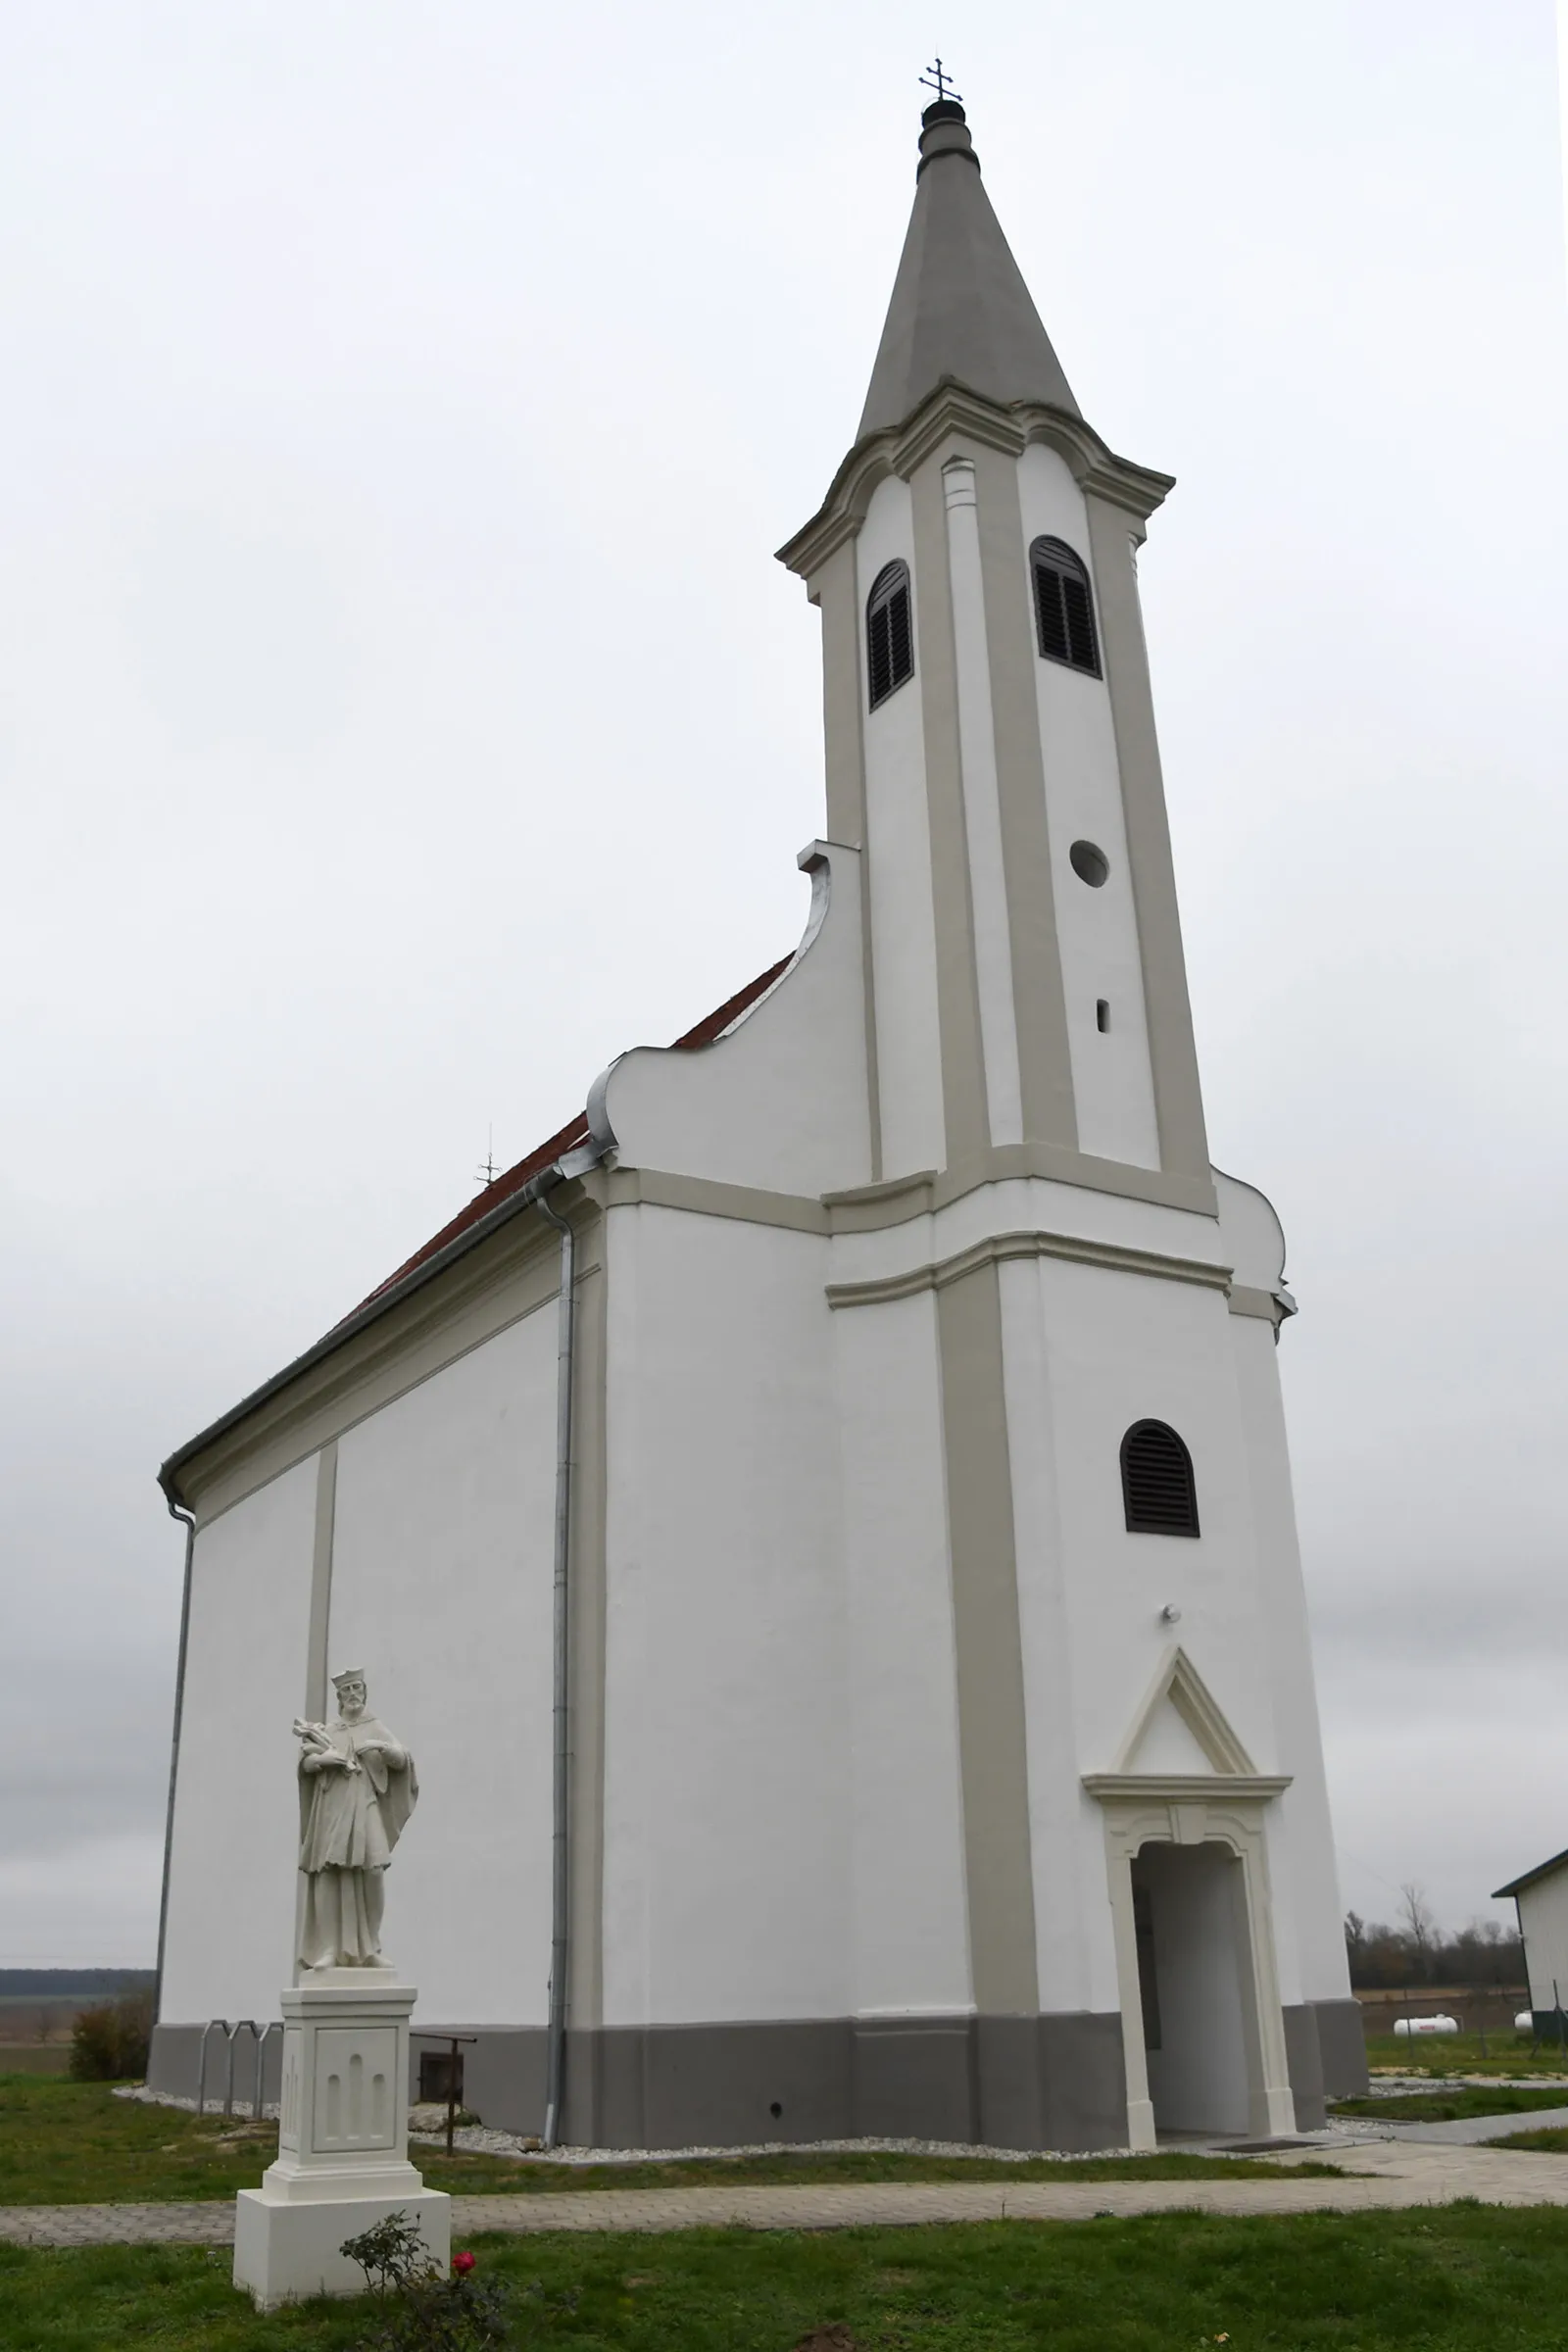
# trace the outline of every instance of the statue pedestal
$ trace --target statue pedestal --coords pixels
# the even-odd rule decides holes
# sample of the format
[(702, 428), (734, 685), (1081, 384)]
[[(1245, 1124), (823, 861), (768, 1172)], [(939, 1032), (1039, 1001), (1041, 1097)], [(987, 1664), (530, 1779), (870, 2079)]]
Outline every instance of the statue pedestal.
[(407, 2155), (410, 2017), (416, 1994), (388, 1969), (335, 1969), (313, 1971), (301, 1984), (280, 1994), (284, 2025), (279, 2153), (258, 2188), (237, 2193), (234, 2282), (249, 2291), (261, 2311), (312, 2294), (362, 2292), (365, 2275), (339, 2252), (342, 2242), (397, 2212), (417, 2223), (434, 2263), (445, 2269), (450, 2259), (450, 2198), (428, 2189)]

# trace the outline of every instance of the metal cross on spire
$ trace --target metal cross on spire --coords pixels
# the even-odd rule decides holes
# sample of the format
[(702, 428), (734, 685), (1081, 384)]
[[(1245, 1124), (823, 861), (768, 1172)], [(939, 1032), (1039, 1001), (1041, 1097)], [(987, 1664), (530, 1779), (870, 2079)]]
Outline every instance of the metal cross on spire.
[(920, 83), (935, 90), (939, 102), (950, 101), (961, 103), (961, 96), (953, 85), (951, 77), (946, 74), (942, 60), (938, 57), (931, 68), (919, 77)]

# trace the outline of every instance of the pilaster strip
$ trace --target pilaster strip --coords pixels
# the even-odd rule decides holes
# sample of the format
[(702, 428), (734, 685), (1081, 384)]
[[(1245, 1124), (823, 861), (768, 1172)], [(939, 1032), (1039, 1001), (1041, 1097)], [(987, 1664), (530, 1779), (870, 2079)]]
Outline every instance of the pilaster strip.
[(827, 769), (827, 837), (836, 842), (853, 842), (860, 851), (860, 985), (865, 992), (865, 1077), (872, 1128), (872, 1176), (882, 1176), (882, 1077), (877, 1060), (877, 975), (872, 957), (872, 862), (865, 819), (865, 672), (861, 660), (865, 636), (860, 627), (860, 586), (853, 543), (847, 542), (830, 556), (811, 583), (811, 597), (823, 615), (823, 745)]
[(809, 584), (822, 618), (823, 699), (826, 797), (826, 837), (831, 841), (859, 845), (865, 840), (865, 808), (859, 601), (854, 546), (847, 544), (835, 551)]
[(873, 1178), (882, 1170), (881, 1111), (872, 946), (869, 843), (867, 829), (863, 720), (865, 688), (861, 657), (862, 631), (855, 547), (848, 542), (833, 553), (809, 586), (822, 617), (823, 706), (828, 838), (859, 847), (858, 879), (861, 923), (863, 1007)]
[(973, 1998), (980, 2015), (1026, 2016), (1038, 2010), (1038, 1981), (1027, 1779), (1027, 1751), (999, 1285), (995, 1264), (983, 1263), (938, 1294), (937, 1314), (941, 1366), (966, 1876)]
[(326, 1719), (327, 1705), (330, 1598), (334, 1537), (338, 1448), (335, 1437), (319, 1448), (318, 1461), (313, 1556), (308, 1628), (306, 1685), (302, 1711), (308, 1720), (320, 1723)]
[(916, 583), (917, 679), (922, 701), (937, 962), (938, 1004), (947, 1159), (951, 1162), (986, 1149), (990, 1141), (972, 927), (970, 880), (963, 807), (952, 605), (948, 568), (945, 502), (940, 466), (935, 457), (912, 477), (911, 494)]
[(1006, 883), (1024, 1136), (1075, 1151), (1078, 1141), (1060, 948), (1057, 934), (1035, 678), (1036, 662), (1016, 460), (982, 446), (975, 458), (993, 718)]
[(1033, 1230), (988, 1236), (947, 1258), (885, 1277), (828, 1285), (824, 1295), (833, 1309), (884, 1303), (959, 1283), (980, 1268), (1006, 1260), (1048, 1257), (1171, 1280), (1225, 1292), (1230, 1288), (1230, 1270), (1221, 1265), (1071, 1236)]
[(1107, 685), (1121, 778), (1130, 874), (1138, 927), (1161, 1166), (1166, 1171), (1208, 1174), (1209, 1162), (1182, 943), (1170, 841), (1133, 552), (1133, 527), (1126, 513), (1094, 494), (1086, 498), (1095, 577), (1102, 616)]

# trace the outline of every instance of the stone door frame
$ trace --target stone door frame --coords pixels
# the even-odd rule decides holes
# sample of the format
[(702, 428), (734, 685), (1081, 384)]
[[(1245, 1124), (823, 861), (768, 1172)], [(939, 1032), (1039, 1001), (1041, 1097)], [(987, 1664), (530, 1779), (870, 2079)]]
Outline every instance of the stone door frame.
[(1145, 2044), (1131, 1869), (1134, 1857), (1147, 1842), (1194, 1846), (1214, 1842), (1229, 1848), (1242, 1866), (1249, 1965), (1244, 1971), (1244, 2037), (1248, 2055), (1249, 2131), (1257, 2137), (1288, 2135), (1296, 2131), (1272, 1916), (1263, 1807), (1289, 1786), (1288, 1778), (1262, 1775), (1164, 1776), (1086, 1775), (1084, 1786), (1102, 1803), (1125, 2063), (1129, 2147), (1152, 2152), (1157, 2145)]

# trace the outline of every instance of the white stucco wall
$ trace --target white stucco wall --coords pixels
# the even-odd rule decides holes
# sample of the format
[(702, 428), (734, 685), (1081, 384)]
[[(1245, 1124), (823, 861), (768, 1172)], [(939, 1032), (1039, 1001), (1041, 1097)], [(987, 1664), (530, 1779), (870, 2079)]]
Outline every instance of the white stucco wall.
[[(932, 876), (918, 649), (915, 675), (872, 711), (862, 711), (870, 905), (883, 1169), (886, 1178), (944, 1165), (946, 1155)], [(877, 575), (887, 563), (900, 558), (909, 566), (917, 646), (920, 584), (914, 573), (911, 496), (908, 483), (891, 476), (874, 491), (856, 546), (860, 626), (863, 638), (865, 603)]]
[(304, 1706), (317, 1484), (314, 1455), (250, 1495), (198, 1532), (194, 1551), (180, 1755), (175, 1796), (162, 2022), (204, 2025), (218, 2016), (266, 2022), (278, 2016), (278, 1989), (292, 1981), (298, 1818), (290, 1723)]
[(1524, 1890), (1517, 1901), (1525, 1943), (1532, 2008), (1551, 2011), (1560, 2004), (1568, 2010), (1568, 1864)]
[(812, 901), (807, 931), (794, 962), (734, 1028), (705, 1049), (636, 1049), (620, 1057), (609, 1074), (605, 1104), (620, 1156), (628, 1164), (765, 1190), (810, 1195), (870, 1181), (871, 1150), (859, 858), (858, 850), (824, 842), (803, 854), (810, 862)]
[(843, 2016), (849, 2003), (846, 1635), (838, 1548), (838, 1455), (831, 1331), (822, 1293), (826, 1244), (812, 1236), (642, 1205), (610, 1211), (606, 1709), (603, 1985), (607, 2024)]
[[(1257, 1588), (1257, 1539), (1246, 1437), (1237, 1394), (1231, 1324), (1222, 1294), (1203, 1286), (1043, 1258), (1001, 1267), (1021, 1636), (1023, 1642), (1042, 2007), (1116, 2007), (1101, 1810), (1077, 1787), (1081, 1774), (1113, 1769), (1173, 1632), (1159, 1614), (1168, 1602), (1181, 1610), (1178, 1638), (1261, 1771), (1276, 1769), (1272, 1649)], [(1201, 1536), (1197, 1540), (1128, 1534), (1123, 1521), (1118, 1449), (1127, 1427), (1146, 1416), (1166, 1421), (1182, 1435), (1195, 1458)]]
[(1230, 1337), (1252, 1489), (1256, 1545), (1256, 1586), (1274, 1699), (1278, 1769), (1293, 1775), (1293, 1787), (1269, 1809), (1268, 1836), (1280, 1955), (1281, 1992), (1285, 2002), (1348, 1998), (1350, 1989), (1316, 1692), (1310, 1628), (1297, 1534), (1291, 1467), (1274, 1332), (1266, 1321), (1240, 1316), (1230, 1318)]
[(1023, 1685), (1040, 2007), (1047, 2012), (1103, 2011), (1117, 2007), (1115, 1963), (1101, 1815), (1079, 1785), (1084, 1763), (1075, 1722), (1075, 1661), (1066, 1638), (1068, 1582), (1050, 1334), (1047, 1325), (1043, 1260), (1004, 1261), (999, 1271)]
[[(421, 1797), (389, 1871), (385, 1945), (403, 1975), (419, 1986), (418, 2017), (449, 2023), (543, 2024), (549, 1973), (553, 1538), (557, 1319), (553, 1300), (362, 1423), (340, 1441), (329, 1624), (329, 1671), (365, 1667), (372, 1706), (415, 1753)], [(288, 1771), (287, 1717), (270, 1732)]]
[(968, 1941), (952, 1587), (948, 1556), (941, 1385), (934, 1292), (834, 1315), (841, 1437), (848, 1645), (850, 1770), (843, 1795), (851, 1820), (850, 1892), (854, 2012), (862, 2016), (955, 2012), (973, 2004)]
[[(1056, 918), (1061, 956), (1080, 1148), (1090, 1154), (1153, 1168), (1160, 1164), (1140, 949), (1127, 852), (1119, 764), (1106, 683), (1052, 660), (1036, 659), (1035, 674)], [(1054, 451), (1033, 442), (1017, 461), (1025, 549), (1041, 534), (1062, 539), (1094, 572), (1084, 499), (1064, 460)], [(1082, 882), (1069, 863), (1070, 845), (1081, 838), (1097, 844), (1109, 859), (1109, 877), (1098, 890)], [(1097, 1029), (1096, 1005), (1103, 998), (1110, 1007), (1108, 1033)]]

